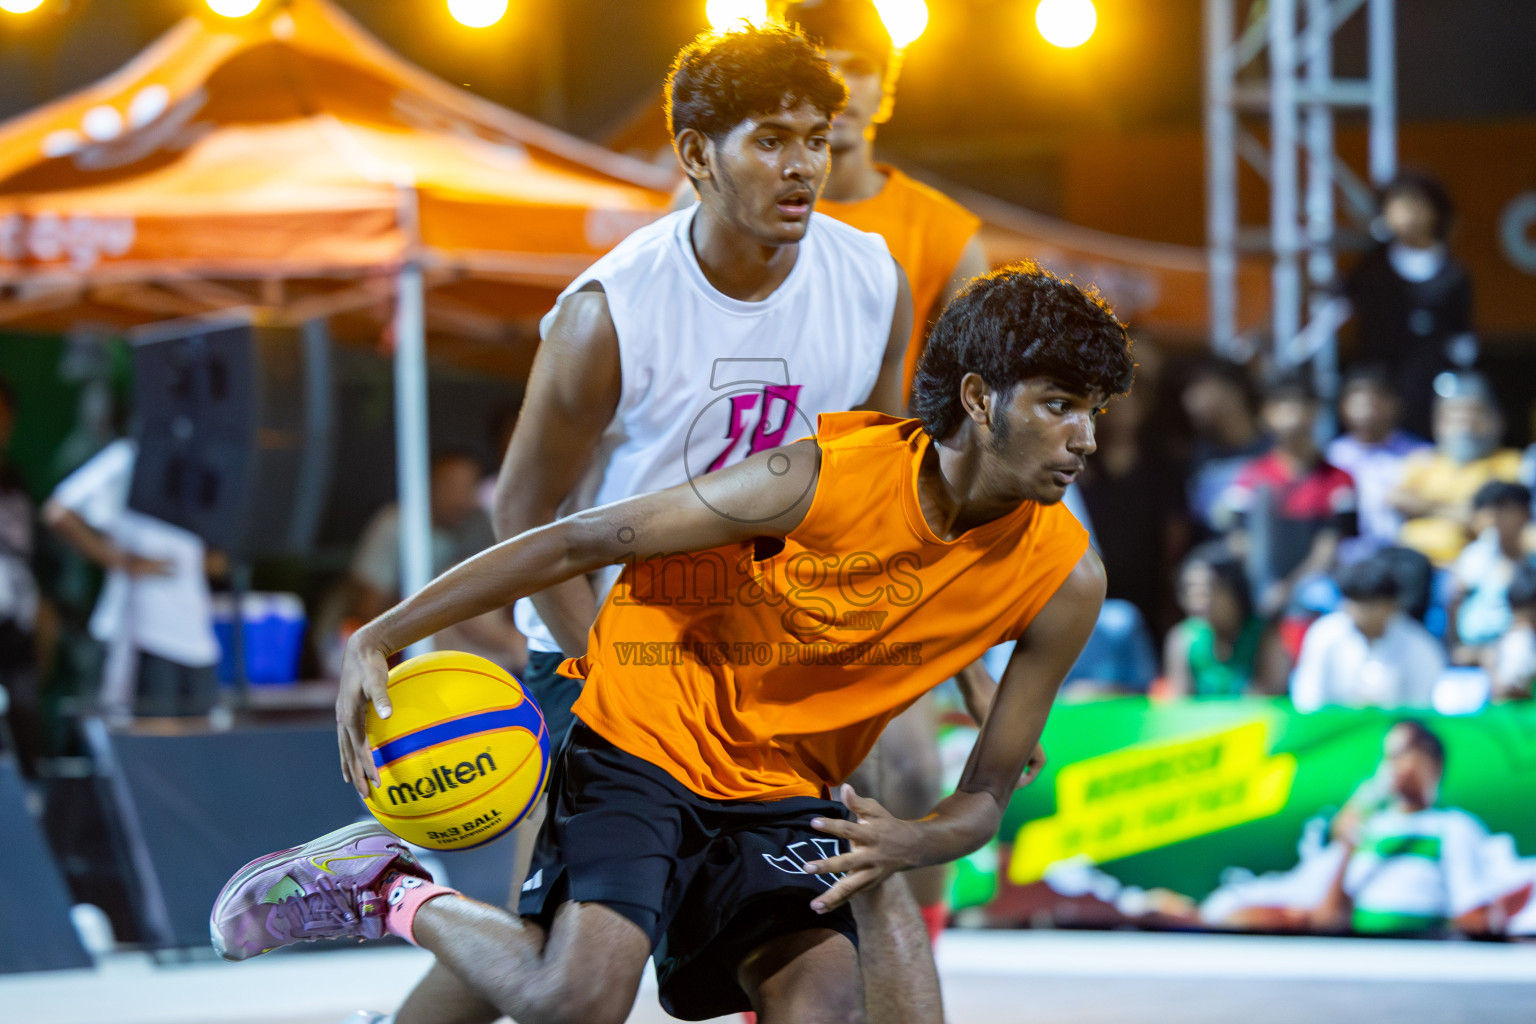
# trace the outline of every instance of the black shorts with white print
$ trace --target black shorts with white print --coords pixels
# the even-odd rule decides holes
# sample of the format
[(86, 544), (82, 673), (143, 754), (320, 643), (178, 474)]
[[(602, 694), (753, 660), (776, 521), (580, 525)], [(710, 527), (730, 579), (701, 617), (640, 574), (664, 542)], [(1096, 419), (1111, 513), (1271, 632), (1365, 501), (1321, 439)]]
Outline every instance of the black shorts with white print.
[(571, 901), (602, 903), (637, 924), (652, 943), (663, 1008), (679, 1019), (702, 1020), (752, 1008), (736, 977), (741, 960), (765, 942), (798, 931), (829, 928), (857, 942), (852, 913), (846, 905), (823, 915), (810, 910), (810, 901), (833, 885), (837, 876), (804, 874), (802, 864), (846, 851), (846, 843), (809, 827), (812, 817), (850, 817), (842, 804), (804, 796), (772, 801), (712, 800), (693, 793), (660, 768), (618, 749), (578, 720), (558, 760), (551, 786), (550, 807), (519, 902), (519, 912), (548, 926), (562, 902)]

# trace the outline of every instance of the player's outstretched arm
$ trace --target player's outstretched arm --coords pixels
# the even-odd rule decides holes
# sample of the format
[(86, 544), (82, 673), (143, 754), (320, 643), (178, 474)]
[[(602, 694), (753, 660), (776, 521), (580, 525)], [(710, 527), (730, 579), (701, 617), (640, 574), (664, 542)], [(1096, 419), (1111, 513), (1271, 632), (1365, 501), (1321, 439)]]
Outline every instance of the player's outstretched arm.
[(810, 508), (819, 474), (820, 452), (815, 441), (806, 440), (751, 456), (738, 464), (679, 486), (590, 509), (508, 539), (453, 568), (358, 630), (347, 643), (337, 702), (338, 738), (344, 777), (366, 798), (370, 784), (379, 784), (363, 727), (369, 701), (381, 717), (389, 717), (386, 658), (411, 644), (440, 630), (607, 565), (742, 543), (757, 537), (783, 537), (800, 524)]
[[(498, 477), (495, 500), (497, 538), (506, 539), (556, 520), (561, 503), (577, 488), (621, 399), (622, 379), (618, 339), (603, 290), (594, 282), (564, 300), (537, 352), (520, 414)], [(533, 597), (536, 608), (562, 649), (572, 656), (581, 654), (598, 604), (586, 580), (574, 579)]]
[(852, 853), (804, 865), (811, 873), (846, 872), (845, 877), (811, 905), (819, 911), (832, 909), (856, 893), (897, 871), (951, 861), (981, 847), (996, 833), (1015, 786), (1035, 753), (1058, 689), (1085, 646), (1095, 624), (1105, 593), (1105, 573), (1097, 554), (1090, 548), (1020, 637), (955, 793), (941, 801), (927, 817), (911, 822), (893, 817), (876, 802), (849, 793), (846, 803), (858, 816), (857, 822), (818, 819), (813, 826), (851, 841)]
[(897, 280), (897, 293), (890, 331), (877, 379), (865, 401), (857, 407), (862, 410), (881, 412), (900, 417), (907, 416), (903, 394), (905, 357), (912, 329), (913, 309), (910, 287), (905, 271), (893, 258)]

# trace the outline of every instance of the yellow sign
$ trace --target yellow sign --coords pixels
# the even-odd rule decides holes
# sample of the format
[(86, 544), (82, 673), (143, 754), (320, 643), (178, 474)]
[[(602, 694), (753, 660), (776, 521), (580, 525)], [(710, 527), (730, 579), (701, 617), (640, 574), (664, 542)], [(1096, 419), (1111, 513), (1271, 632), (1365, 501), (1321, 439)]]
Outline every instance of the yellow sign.
[(1081, 761), (1062, 768), (1056, 778), (1057, 814), (1024, 824), (1015, 838), (1009, 869), (1009, 880), (1022, 885), (1041, 879), (1052, 864), (1082, 854), (1099, 863), (1158, 848), (1278, 813), (1288, 800), (1297, 764), (1292, 754), (1268, 755), (1268, 727), (1264, 721), (1256, 721), (1193, 739), (1138, 746)]

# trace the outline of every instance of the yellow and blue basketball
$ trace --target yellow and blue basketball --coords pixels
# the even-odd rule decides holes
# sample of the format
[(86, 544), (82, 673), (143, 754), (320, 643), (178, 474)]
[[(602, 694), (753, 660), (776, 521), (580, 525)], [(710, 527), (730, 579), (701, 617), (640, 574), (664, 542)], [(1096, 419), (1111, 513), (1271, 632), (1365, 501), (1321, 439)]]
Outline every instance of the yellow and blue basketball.
[(545, 787), (550, 767), (550, 739), (541, 711), (512, 675), (488, 660), (464, 652), (442, 651), (411, 658), (389, 672), (388, 687), (394, 713), (384, 721), (369, 706), (366, 729), (381, 785), (372, 791), (366, 803), (379, 822), (399, 837), (421, 846), (443, 850), (464, 850), (492, 841), (516, 825), (536, 804)]

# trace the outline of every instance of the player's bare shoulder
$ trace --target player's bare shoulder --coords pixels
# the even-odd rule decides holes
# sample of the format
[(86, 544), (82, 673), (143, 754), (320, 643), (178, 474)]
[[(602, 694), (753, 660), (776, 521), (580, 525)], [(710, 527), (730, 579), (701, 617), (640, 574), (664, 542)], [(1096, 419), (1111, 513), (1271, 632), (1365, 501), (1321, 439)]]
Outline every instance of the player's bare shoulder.
[(1097, 619), (1107, 590), (1107, 577), (1101, 558), (1090, 545), (1023, 633), (1021, 646), (1037, 648), (1042, 645), (1052, 645), (1080, 633), (1081, 637), (1074, 651), (1080, 648)]
[(608, 297), (601, 283), (595, 280), (586, 282), (581, 288), (563, 298), (547, 332), (546, 340), (554, 340), (560, 343), (577, 346), (610, 340), (616, 343), (617, 333), (609, 307)]
[(1102, 560), (1090, 544), (1058, 589), (1054, 598), (1066, 596), (1067, 601), (1091, 603), (1095, 610), (1102, 604), (1107, 590), (1107, 576)]

